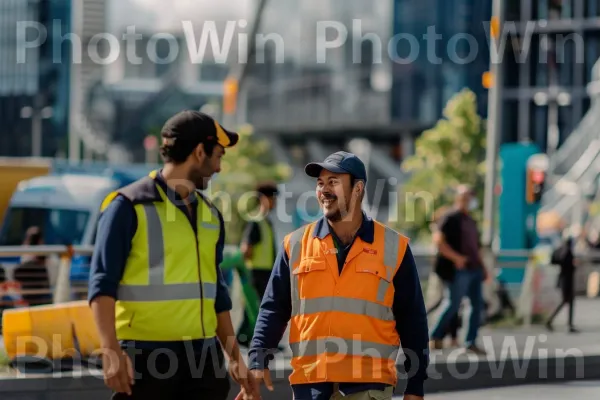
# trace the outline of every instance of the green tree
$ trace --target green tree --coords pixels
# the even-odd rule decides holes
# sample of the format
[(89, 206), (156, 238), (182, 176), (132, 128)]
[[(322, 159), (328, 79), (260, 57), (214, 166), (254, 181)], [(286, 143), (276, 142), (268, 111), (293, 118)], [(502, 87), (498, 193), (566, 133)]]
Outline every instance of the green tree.
[(265, 181), (280, 183), (288, 179), (291, 175), (291, 168), (287, 165), (276, 162), (269, 142), (253, 134), (251, 127), (243, 127), (239, 130), (240, 139), (237, 145), (227, 151), (222, 160), (221, 171), (214, 179), (207, 193), (213, 200), (215, 204), (222, 212), (226, 226), (226, 243), (231, 244), (238, 244), (246, 221), (256, 215), (258, 203), (257, 198), (253, 191), (257, 183)]
[[(476, 191), (479, 203), (483, 205), (483, 184), (485, 172), (485, 151), (486, 139), (484, 122), (477, 113), (476, 96), (471, 90), (464, 89), (453, 97), (446, 105), (443, 116), (434, 127), (422, 133), (415, 143), (415, 154), (403, 161), (402, 169), (410, 174), (410, 178), (404, 186), (401, 195), (400, 208), (400, 228), (418, 239), (424, 239), (431, 234), (430, 225), (437, 210), (452, 204), (453, 199), (452, 188), (461, 183), (472, 185)], [(479, 209), (475, 214), (475, 218), (480, 218)]]

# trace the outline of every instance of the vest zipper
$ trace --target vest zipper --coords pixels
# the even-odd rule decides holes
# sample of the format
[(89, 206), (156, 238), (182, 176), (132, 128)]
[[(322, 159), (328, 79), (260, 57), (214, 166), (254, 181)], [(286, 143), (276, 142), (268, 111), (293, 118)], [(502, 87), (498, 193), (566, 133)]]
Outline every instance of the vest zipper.
[(201, 265), (200, 258), (199, 243), (197, 229), (194, 229), (195, 233), (196, 244), (197, 262), (198, 271), (199, 277), (200, 299), (200, 319), (202, 331), (202, 337), (206, 336), (205, 335), (205, 330), (203, 317), (204, 313), (203, 306), (203, 287), (201, 273)]

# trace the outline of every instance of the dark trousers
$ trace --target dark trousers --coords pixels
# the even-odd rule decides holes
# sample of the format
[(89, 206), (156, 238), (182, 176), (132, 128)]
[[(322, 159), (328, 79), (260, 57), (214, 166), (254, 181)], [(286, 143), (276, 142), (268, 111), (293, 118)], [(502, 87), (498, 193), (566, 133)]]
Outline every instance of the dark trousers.
[[(271, 270), (251, 270), (250, 273), (252, 286), (256, 291), (260, 300), (261, 302), (265, 292), (271, 275)], [(238, 332), (238, 342), (242, 345), (247, 346), (251, 340), (250, 334), (246, 333), (250, 330), (250, 322), (248, 318), (247, 313), (245, 311), (243, 320)]]
[[(458, 331), (461, 325), (461, 320), (460, 311), (455, 314), (455, 315), (451, 320), (450, 324), (447, 329), (447, 334), (449, 334), (454, 341), (458, 338)], [(427, 310), (427, 316), (434, 312), (440, 307), (443, 302), (443, 297), (440, 300)]]
[(440, 317), (431, 334), (431, 338), (435, 340), (442, 340), (444, 337), (452, 321), (457, 315), (461, 304), (464, 297), (468, 297), (471, 304), (471, 310), (465, 343), (467, 347), (475, 344), (479, 329), (483, 302), (482, 290), (483, 272), (481, 268), (469, 270), (468, 269), (456, 271), (455, 276), (452, 282), (449, 286), (449, 291), (450, 295), (448, 304)]
[(574, 296), (575, 289), (574, 287), (575, 283), (573, 274), (569, 274), (560, 277), (559, 285), (560, 285), (562, 293), (562, 301), (555, 310), (550, 317), (547, 324), (551, 324), (557, 315), (565, 305), (569, 305), (569, 310), (568, 321), (569, 327), (573, 328), (573, 322), (574, 306), (575, 294)]
[(195, 353), (175, 352), (167, 349), (155, 350), (139, 350), (128, 349), (134, 364), (135, 382), (132, 388), (132, 397), (122, 393), (116, 393), (112, 395), (112, 400), (137, 399), (154, 399), (158, 400), (171, 399), (196, 399), (227, 400), (231, 385), (224, 363), (224, 357), (220, 344), (205, 349), (203, 353)]

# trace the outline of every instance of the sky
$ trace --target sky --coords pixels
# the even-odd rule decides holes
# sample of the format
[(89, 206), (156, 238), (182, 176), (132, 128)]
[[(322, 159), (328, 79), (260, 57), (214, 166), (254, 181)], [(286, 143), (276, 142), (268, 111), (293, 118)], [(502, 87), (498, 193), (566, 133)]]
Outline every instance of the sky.
[(243, 18), (250, 19), (250, 7), (255, 0), (110, 0), (109, 8), (109, 27), (110, 31), (119, 30), (130, 25), (135, 25), (137, 29), (152, 29), (156, 31), (166, 31), (181, 30), (181, 20), (188, 20), (199, 23), (208, 20), (235, 20)]

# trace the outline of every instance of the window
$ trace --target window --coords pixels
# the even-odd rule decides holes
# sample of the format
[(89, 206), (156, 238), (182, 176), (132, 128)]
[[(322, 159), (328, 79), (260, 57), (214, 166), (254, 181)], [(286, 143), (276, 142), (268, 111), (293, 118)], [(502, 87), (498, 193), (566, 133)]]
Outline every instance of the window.
[(58, 209), (30, 208), (10, 208), (6, 218), (5, 217), (6, 224), (0, 236), (0, 245), (7, 246), (12, 246), (21, 245), (24, 239), (27, 229), (33, 226), (37, 226), (41, 228), (44, 233), (44, 243), (50, 245), (61, 245), (68, 244), (77, 245), (81, 244), (87, 225), (89, 218), (89, 212), (85, 211)]
[(224, 81), (228, 75), (229, 69), (227, 64), (219, 64), (208, 63), (200, 65), (200, 80), (205, 82)]
[(600, 17), (600, 6), (598, 2), (598, 0), (583, 0), (585, 1), (584, 6), (584, 17), (588, 18), (599, 17)]

